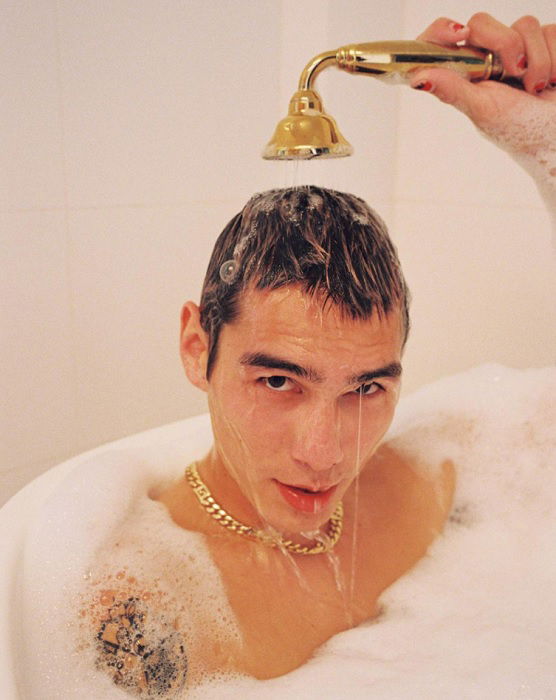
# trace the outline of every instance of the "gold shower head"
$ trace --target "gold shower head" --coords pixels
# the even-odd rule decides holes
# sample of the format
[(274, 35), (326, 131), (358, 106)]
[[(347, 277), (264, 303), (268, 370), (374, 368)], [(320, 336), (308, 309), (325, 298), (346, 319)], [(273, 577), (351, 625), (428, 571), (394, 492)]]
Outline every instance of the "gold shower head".
[(279, 122), (272, 138), (263, 151), (263, 158), (286, 160), (308, 159), (316, 157), (338, 157), (351, 155), (352, 147), (341, 134), (334, 119), (323, 111), (320, 96), (313, 90), (306, 89), (295, 92), (289, 104), (288, 116)]
[(489, 51), (472, 47), (450, 48), (419, 41), (384, 41), (371, 43), (346, 45), (334, 51), (322, 53), (311, 60), (304, 69), (300, 77), (298, 89), (290, 101), (288, 116), (279, 123), (272, 138), (263, 151), (263, 158), (274, 160), (308, 159), (316, 157), (337, 157), (351, 155), (353, 149), (340, 133), (334, 119), (323, 111), (321, 99), (313, 88), (313, 82), (318, 74), (325, 68), (332, 65), (343, 70), (396, 81), (409, 80), (411, 72), (428, 67), (444, 67), (457, 71), (471, 80), (505, 79), (498, 56)]

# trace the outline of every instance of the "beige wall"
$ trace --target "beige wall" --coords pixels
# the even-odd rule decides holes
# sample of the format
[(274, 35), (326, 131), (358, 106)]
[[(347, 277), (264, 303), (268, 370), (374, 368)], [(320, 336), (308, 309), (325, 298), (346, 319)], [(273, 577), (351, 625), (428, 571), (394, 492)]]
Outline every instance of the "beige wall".
[[(421, 93), (335, 72), (318, 79), (325, 105), (357, 150), (352, 159), (298, 165), (265, 163), (258, 156), (295, 87), (300, 70), (311, 55), (347, 42), (413, 36), (438, 14), (464, 20), (484, 3), (435, 1), (424, 4), (413, 0), (384, 3), (373, 0), (211, 0), (136, 1), (60, 0), (3, 0), (0, 34), (4, 80), (1, 115), (2, 161), (0, 172), (2, 347), (0, 501), (52, 464), (102, 442), (206, 410), (203, 396), (184, 381), (177, 354), (178, 315), (183, 300), (197, 297), (210, 249), (220, 229), (253, 191), (296, 182), (312, 182), (360, 193), (385, 216), (398, 246), (414, 296), (414, 331), (406, 356), (406, 389), (477, 363), (494, 361), (516, 366), (544, 365), (554, 361), (554, 261), (550, 253), (548, 220), (532, 183), (502, 154), (476, 134), (464, 118)], [(555, 20), (552, 0), (533, 0), (528, 7), (516, 0), (495, 0), (486, 9), (508, 22), (529, 10), (545, 21)]]

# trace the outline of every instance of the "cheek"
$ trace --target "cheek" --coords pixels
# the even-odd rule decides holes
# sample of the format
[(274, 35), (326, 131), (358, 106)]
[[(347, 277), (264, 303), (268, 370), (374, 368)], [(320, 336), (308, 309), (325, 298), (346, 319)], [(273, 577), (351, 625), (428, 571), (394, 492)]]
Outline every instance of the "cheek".
[(221, 386), (216, 390), (209, 392), (209, 406), (216, 435), (223, 447), (241, 451), (245, 457), (248, 454), (262, 457), (266, 453), (277, 453), (287, 441), (290, 434), (289, 426), (292, 417), (291, 412), (277, 409), (277, 402), (269, 401), (255, 384), (238, 382), (233, 385)]
[(358, 406), (353, 408), (348, 415), (344, 414), (341, 424), (341, 438), (345, 454), (354, 455), (359, 452), (361, 459), (368, 458), (375, 450), (392, 423), (396, 403), (389, 398), (379, 403), (370, 402), (366, 406), (363, 401), (360, 411)]

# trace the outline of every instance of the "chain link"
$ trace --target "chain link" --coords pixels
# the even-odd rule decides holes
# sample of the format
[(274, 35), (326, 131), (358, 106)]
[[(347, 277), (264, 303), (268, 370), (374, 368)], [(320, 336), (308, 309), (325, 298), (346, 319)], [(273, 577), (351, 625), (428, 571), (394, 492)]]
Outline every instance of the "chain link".
[(331, 551), (341, 536), (343, 524), (343, 503), (339, 503), (330, 519), (324, 541), (318, 541), (312, 545), (301, 545), (243, 524), (234, 518), (214, 500), (210, 491), (198, 474), (196, 463), (192, 463), (185, 471), (186, 479), (204, 510), (221, 526), (239, 535), (262, 543), (268, 546), (281, 548), (293, 553), (304, 555), (325, 553)]

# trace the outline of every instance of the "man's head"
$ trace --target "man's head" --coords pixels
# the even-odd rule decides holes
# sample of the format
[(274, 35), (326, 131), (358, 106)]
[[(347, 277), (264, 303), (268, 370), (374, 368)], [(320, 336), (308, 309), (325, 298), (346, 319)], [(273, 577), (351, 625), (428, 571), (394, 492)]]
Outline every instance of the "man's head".
[(227, 225), (215, 244), (203, 286), (200, 307), (201, 325), (211, 339), (206, 370), (209, 379), (217, 354), (219, 337), (222, 326), (236, 319), (242, 293), (250, 287), (258, 289), (275, 289), (298, 283), (309, 296), (320, 296), (324, 304), (335, 304), (346, 318), (367, 319), (375, 312), (382, 315), (397, 307), (401, 308), (405, 340), (409, 331), (408, 292), (396, 253), (383, 222), (363, 200), (353, 195), (313, 186), (277, 189), (254, 195), (240, 212)]
[(236, 517), (251, 522), (262, 520), (283, 532), (294, 533), (313, 530), (324, 523), (379, 444), (392, 419), (399, 392), (402, 350), (408, 331), (407, 290), (392, 243), (381, 220), (358, 197), (313, 187), (269, 191), (255, 196), (224, 230), (217, 242), (207, 272), (200, 308), (190, 302), (183, 308), (181, 350), (188, 378), (207, 392), (216, 447), (204, 473)]

